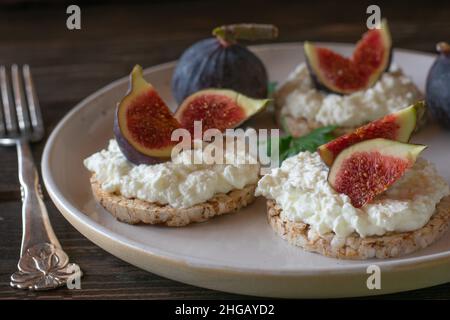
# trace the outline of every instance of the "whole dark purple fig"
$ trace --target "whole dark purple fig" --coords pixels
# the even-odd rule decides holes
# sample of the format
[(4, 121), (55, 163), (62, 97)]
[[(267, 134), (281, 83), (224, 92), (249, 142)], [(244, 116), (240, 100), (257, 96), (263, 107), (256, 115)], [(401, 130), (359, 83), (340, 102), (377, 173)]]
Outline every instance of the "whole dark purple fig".
[(172, 81), (172, 89), (176, 100), (179, 104), (188, 96), (200, 90), (210, 88), (218, 88), (231, 89), (254, 98), (267, 98), (268, 79), (265, 67), (261, 60), (244, 46), (237, 43), (238, 39), (245, 40), (274, 39), (278, 34), (277, 27), (270, 25), (248, 24), (238, 24), (219, 27), (213, 30), (214, 38), (204, 39), (189, 47), (182, 55), (175, 69)]
[(450, 44), (443, 42), (437, 44), (437, 49), (440, 54), (432, 66), (427, 77), (426, 88), (426, 101), (433, 118), (446, 128), (450, 129)]

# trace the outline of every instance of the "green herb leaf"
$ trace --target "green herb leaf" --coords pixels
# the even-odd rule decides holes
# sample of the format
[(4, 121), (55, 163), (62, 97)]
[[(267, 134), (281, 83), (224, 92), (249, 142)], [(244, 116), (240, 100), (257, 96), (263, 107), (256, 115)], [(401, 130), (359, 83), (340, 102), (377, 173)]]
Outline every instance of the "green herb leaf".
[[(306, 151), (315, 152), (319, 146), (328, 142), (334, 139), (335, 137), (332, 132), (338, 127), (334, 126), (326, 126), (314, 130), (307, 135), (301, 137), (295, 138), (289, 135), (281, 137), (279, 137), (279, 157), (280, 163), (289, 157), (294, 156), (300, 152)], [(269, 139), (267, 144), (268, 148), (268, 154), (270, 157), (271, 151), (271, 139)]]
[(272, 98), (274, 93), (275, 93), (277, 85), (277, 82), (276, 81), (272, 81), (268, 83), (268, 88), (267, 86), (268, 92), (268, 98)]

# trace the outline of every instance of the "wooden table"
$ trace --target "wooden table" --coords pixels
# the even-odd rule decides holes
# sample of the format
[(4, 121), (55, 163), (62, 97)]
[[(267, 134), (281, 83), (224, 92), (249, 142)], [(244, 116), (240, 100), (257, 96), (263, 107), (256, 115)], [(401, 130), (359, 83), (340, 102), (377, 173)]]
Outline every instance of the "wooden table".
[[(60, 119), (78, 102), (91, 93), (112, 81), (127, 74), (136, 62), (146, 67), (176, 59), (185, 48), (195, 41), (207, 37), (214, 26), (234, 22), (272, 22), (280, 27), (280, 42), (312, 40), (355, 42), (364, 29), (366, 4), (337, 1), (316, 1), (309, 4), (260, 1), (243, 6), (241, 1), (222, 1), (219, 5), (199, 1), (166, 3), (162, 1), (155, 4), (138, 4), (82, 5), (82, 30), (69, 32), (66, 27), (66, 7), (59, 5), (30, 4), (0, 8), (0, 64), (27, 63), (31, 65), (43, 111), (47, 134), (51, 132)], [(60, 290), (38, 293), (10, 289), (8, 283), (11, 272), (15, 271), (19, 252), (21, 233), (21, 208), (17, 175), (16, 153), (14, 148), (0, 148), (0, 297), (8, 299), (23, 298), (78, 298), (85, 299), (136, 298), (155, 299), (178, 298), (240, 298), (235, 295), (212, 291), (183, 284), (142, 271), (116, 258), (93, 244), (74, 229), (60, 214), (47, 196), (46, 204), (56, 233), (69, 256), (81, 266), (85, 273), (81, 290)], [(436, 42), (450, 39), (450, 2), (429, 1), (400, 3), (396, 1), (394, 6), (381, 4), (382, 14), (389, 18), (395, 45), (399, 47), (433, 52)], [(431, 288), (386, 296), (384, 298), (450, 298), (450, 283)], [(35, 158), (39, 162), (46, 139), (32, 146)]]

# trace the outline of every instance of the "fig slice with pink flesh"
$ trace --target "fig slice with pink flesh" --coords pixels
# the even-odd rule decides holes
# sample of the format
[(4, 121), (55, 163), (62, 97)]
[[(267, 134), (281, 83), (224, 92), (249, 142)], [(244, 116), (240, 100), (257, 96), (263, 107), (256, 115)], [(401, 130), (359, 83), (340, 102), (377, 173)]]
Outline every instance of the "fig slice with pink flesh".
[(335, 93), (342, 94), (348, 94), (371, 87), (389, 67), (391, 59), (392, 43), (387, 21), (384, 19), (379, 28), (372, 29), (366, 32), (357, 44), (351, 57), (347, 58), (327, 48), (322, 47), (318, 47), (309, 42), (305, 42), (304, 49), (307, 65), (316, 88)]
[(176, 142), (171, 141), (171, 135), (174, 129), (180, 128), (180, 124), (174, 117), (172, 113), (152, 85), (144, 80), (141, 66), (136, 65), (133, 69), (130, 76), (130, 86), (128, 92), (118, 105), (116, 111), (114, 125), (114, 135), (122, 152), (129, 161), (136, 164), (151, 164), (161, 162), (170, 158), (172, 149)]
[(349, 197), (353, 206), (359, 208), (373, 200), (378, 195), (386, 190), (395, 182), (404, 175), (405, 171), (413, 166), (418, 156), (427, 146), (404, 143), (387, 139), (377, 138), (360, 142), (342, 151), (337, 157), (329, 171), (328, 180), (330, 184), (337, 192), (345, 194)]
[(331, 166), (334, 160), (341, 151), (356, 143), (366, 140), (377, 138), (382, 138), (404, 142), (408, 142), (417, 125), (424, 114), (426, 109), (424, 101), (419, 101), (413, 105), (362, 126), (350, 133), (341, 136), (321, 146), (317, 150), (324, 162), (329, 166)]
[(214, 128), (223, 132), (227, 129), (235, 128), (252, 116), (264, 109), (270, 100), (268, 99), (256, 99), (250, 98), (233, 90), (223, 89), (206, 89), (197, 92), (186, 98), (175, 113), (175, 117), (180, 123), (182, 127), (188, 129), (192, 134), (194, 131), (194, 121), (202, 121), (202, 131)]

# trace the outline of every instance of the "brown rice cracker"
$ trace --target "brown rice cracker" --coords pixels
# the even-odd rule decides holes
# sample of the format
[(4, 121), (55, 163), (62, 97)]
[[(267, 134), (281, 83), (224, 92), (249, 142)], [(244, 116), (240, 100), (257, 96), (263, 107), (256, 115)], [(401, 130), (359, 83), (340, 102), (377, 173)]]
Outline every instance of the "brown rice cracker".
[(147, 224), (161, 224), (173, 227), (179, 227), (187, 225), (194, 222), (202, 222), (216, 216), (237, 211), (241, 208), (246, 206), (254, 201), (255, 184), (248, 185), (241, 189), (236, 189), (231, 191), (226, 194), (217, 194), (206, 202), (197, 204), (188, 208), (176, 208), (166, 205), (144, 201), (143, 200), (127, 198), (119, 194), (109, 193), (103, 190), (99, 182), (92, 175), (91, 182), (91, 186), (96, 200), (109, 212), (120, 221), (132, 224), (142, 223)]
[(441, 237), (448, 229), (450, 222), (450, 195), (441, 200), (436, 207), (436, 211), (425, 226), (415, 231), (396, 233), (391, 233), (381, 236), (373, 236), (362, 238), (355, 233), (347, 237), (345, 244), (341, 247), (332, 246), (332, 241), (334, 237), (334, 233), (332, 233), (312, 239), (307, 238), (310, 227), (308, 224), (283, 220), (280, 215), (283, 209), (272, 200), (267, 200), (267, 213), (269, 223), (276, 233), (293, 245), (299, 246), (308, 251), (316, 252), (329, 257), (344, 259), (366, 259), (377, 258), (381, 259), (398, 257), (409, 254), (426, 247), (430, 245)]

